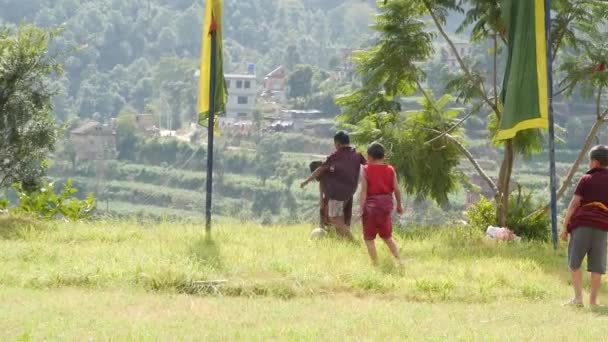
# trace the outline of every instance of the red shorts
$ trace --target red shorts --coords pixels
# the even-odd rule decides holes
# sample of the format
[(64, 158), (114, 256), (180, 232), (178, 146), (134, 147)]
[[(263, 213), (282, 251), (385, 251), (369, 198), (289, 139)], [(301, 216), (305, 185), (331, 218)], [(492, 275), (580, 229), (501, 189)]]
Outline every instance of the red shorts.
[(390, 213), (381, 215), (377, 214), (364, 214), (362, 218), (364, 239), (367, 241), (375, 240), (376, 236), (379, 235), (383, 239), (388, 239), (392, 237), (392, 217)]

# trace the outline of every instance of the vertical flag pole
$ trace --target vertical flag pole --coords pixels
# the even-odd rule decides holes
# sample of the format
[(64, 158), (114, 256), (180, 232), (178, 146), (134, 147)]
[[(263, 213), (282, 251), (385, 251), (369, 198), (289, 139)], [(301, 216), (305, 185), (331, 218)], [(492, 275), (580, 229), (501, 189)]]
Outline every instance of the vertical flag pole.
[(215, 80), (216, 72), (216, 45), (217, 33), (215, 28), (213, 27), (210, 32), (211, 38), (210, 83), (208, 127), (207, 163), (206, 192), (206, 232), (211, 233), (212, 200), (213, 178), (214, 135), (215, 117), (215, 88), (216, 78)]
[(547, 58), (548, 76), (549, 108), (548, 112), (549, 126), (549, 146), (550, 168), (550, 180), (551, 202), (551, 219), (552, 237), (554, 249), (557, 249), (558, 243), (557, 214), (557, 184), (556, 167), (555, 144), (555, 125), (553, 105), (553, 79), (552, 56), (551, 25), (551, 13), (550, 0), (545, 0), (545, 16), (547, 48)]

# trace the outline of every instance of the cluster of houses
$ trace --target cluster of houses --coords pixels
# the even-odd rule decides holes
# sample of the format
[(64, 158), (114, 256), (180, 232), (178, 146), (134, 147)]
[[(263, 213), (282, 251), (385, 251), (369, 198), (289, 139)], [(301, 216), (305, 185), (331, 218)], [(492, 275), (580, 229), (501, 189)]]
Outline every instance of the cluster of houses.
[[(95, 121), (91, 121), (84, 123), (70, 131), (70, 140), (76, 147), (76, 155), (77, 159), (82, 161), (115, 159), (118, 155), (117, 149), (116, 130), (116, 121), (114, 118), (109, 124), (105, 124)], [(147, 136), (157, 136), (160, 131), (152, 114), (140, 114), (135, 117), (135, 124), (140, 133)]]

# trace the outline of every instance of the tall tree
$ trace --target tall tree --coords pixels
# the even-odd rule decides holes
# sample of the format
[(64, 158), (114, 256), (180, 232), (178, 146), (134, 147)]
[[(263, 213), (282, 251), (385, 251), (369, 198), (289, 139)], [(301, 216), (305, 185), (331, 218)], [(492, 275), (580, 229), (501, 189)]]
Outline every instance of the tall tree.
[(0, 30), (0, 87), (0, 130), (2, 138), (0, 138), (0, 189), (15, 182), (22, 182), (26, 185), (35, 183), (44, 173), (46, 159), (53, 150), (57, 134), (56, 126), (52, 114), (52, 101), (53, 91), (48, 87), (48, 77), (61, 71), (60, 65), (48, 53), (49, 44), (58, 33), (57, 31), (47, 31), (31, 26), (22, 26), (15, 30), (4, 29)]
[(291, 72), (288, 78), (289, 93), (289, 97), (293, 98), (306, 97), (310, 97), (312, 90), (312, 82), (314, 73), (313, 68), (309, 65), (298, 65), (293, 72)]

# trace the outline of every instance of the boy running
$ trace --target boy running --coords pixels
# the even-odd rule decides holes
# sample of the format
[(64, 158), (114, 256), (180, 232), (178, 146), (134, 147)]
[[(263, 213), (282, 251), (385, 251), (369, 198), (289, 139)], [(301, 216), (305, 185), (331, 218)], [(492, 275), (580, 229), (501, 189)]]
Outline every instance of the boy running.
[(593, 147), (589, 154), (589, 164), (590, 170), (580, 179), (564, 220), (564, 227), (560, 236), (565, 242), (571, 235), (568, 249), (568, 259), (571, 272), (574, 291), (574, 297), (568, 304), (578, 306), (583, 306), (582, 291), (582, 273), (580, 269), (583, 259), (587, 255), (587, 269), (591, 274), (590, 306), (598, 306), (598, 294), (602, 275), (606, 273), (607, 246), (608, 236), (608, 146), (600, 146)]
[[(328, 207), (329, 203), (329, 197), (323, 193), (324, 181), (321, 175), (314, 180), (319, 181), (319, 202), (320, 224), (320, 228), (327, 230), (330, 229), (327, 227), (331, 225), (329, 217)], [(351, 225), (352, 211), (352, 206), (353, 202), (352, 198), (345, 203), (343, 210), (345, 225), (350, 226)], [(311, 174), (315, 172), (317, 169), (323, 165), (323, 161), (315, 161), (311, 162), (309, 166)]]
[(363, 230), (364, 237), (369, 255), (373, 263), (376, 264), (378, 258), (374, 240), (378, 234), (387, 245), (395, 259), (400, 260), (398, 249), (392, 237), (392, 220), (391, 215), (393, 208), (393, 194), (397, 203), (396, 212), (402, 215), (401, 192), (398, 185), (395, 169), (390, 165), (385, 163), (385, 149), (380, 143), (372, 143), (368, 149), (368, 165), (363, 166), (363, 176), (361, 184), (362, 186), (360, 198), (360, 212), (362, 216)]
[(345, 132), (341, 131), (334, 136), (334, 143), (336, 150), (321, 166), (314, 171), (310, 177), (301, 184), (302, 189), (309, 183), (320, 177), (321, 179), (322, 193), (328, 197), (327, 211), (329, 218), (331, 224), (336, 227), (338, 234), (350, 240), (354, 239), (350, 230), (350, 226), (345, 220), (350, 216), (349, 203), (352, 208), (352, 199), (357, 189), (359, 178), (360, 166), (366, 163), (365, 158), (353, 148), (350, 145), (350, 138)]

